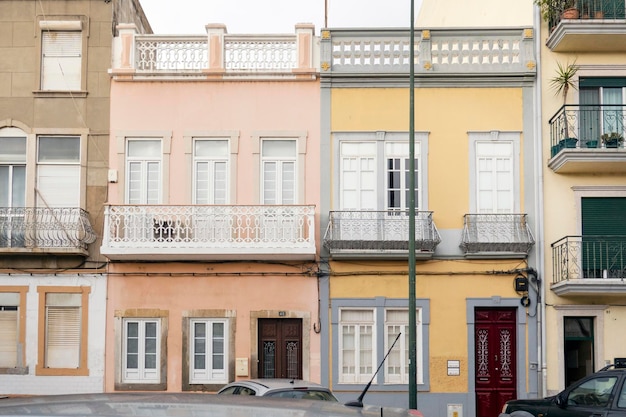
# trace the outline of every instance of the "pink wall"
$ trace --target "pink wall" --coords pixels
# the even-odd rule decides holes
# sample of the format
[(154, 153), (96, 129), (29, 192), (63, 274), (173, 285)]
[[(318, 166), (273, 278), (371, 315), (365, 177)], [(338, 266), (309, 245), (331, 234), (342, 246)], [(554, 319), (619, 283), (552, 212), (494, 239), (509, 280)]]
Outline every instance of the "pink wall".
[[(116, 169), (115, 136), (123, 132), (172, 131), (171, 173), (186, 171), (181, 138), (186, 132), (204, 130), (220, 131), (231, 130), (238, 131), (240, 135), (238, 161), (239, 170), (235, 204), (257, 204), (252, 199), (253, 187), (258, 187), (258, 173), (250, 172), (253, 160), (251, 135), (256, 131), (304, 131), (308, 132), (306, 162), (306, 185), (305, 200), (301, 204), (319, 204), (319, 163), (320, 109), (319, 81), (220, 82), (216, 81), (188, 82), (156, 82), (113, 82), (111, 98), (111, 123), (112, 145), (110, 149), (111, 168)], [(179, 176), (173, 175), (170, 181), (170, 204), (183, 204), (190, 202), (184, 198)], [(121, 205), (118, 189), (123, 184), (110, 184), (109, 203)]]
[[(307, 132), (307, 142), (304, 174), (306, 182), (302, 204), (315, 205), (319, 211), (320, 179), (320, 97), (318, 81), (196, 81), (165, 81), (137, 82), (133, 81), (111, 82), (111, 129), (110, 152), (111, 170), (121, 170), (117, 143), (118, 137), (147, 135), (151, 132), (171, 131), (172, 141), (170, 160), (169, 199), (163, 204), (190, 204), (188, 169), (183, 136), (202, 131), (235, 131), (239, 133), (238, 170), (235, 196), (231, 196), (231, 204), (259, 204), (253, 197), (259, 186), (259, 173), (254, 170), (253, 139), (254, 132)], [(113, 391), (115, 386), (116, 355), (115, 313), (131, 309), (156, 309), (168, 311), (167, 368), (167, 391), (181, 391), (182, 373), (182, 319), (184, 312), (197, 309), (225, 309), (236, 311), (235, 356), (251, 359), (255, 352), (252, 328), (257, 322), (250, 312), (277, 318), (279, 310), (293, 315), (305, 314), (309, 319), (303, 320), (308, 362), (303, 364), (311, 380), (320, 381), (320, 336), (312, 329), (319, 315), (317, 278), (307, 274), (316, 264), (241, 263), (111, 263), (109, 269), (106, 340), (105, 391)], [(109, 204), (123, 204), (123, 182), (109, 184)], [(316, 211), (316, 225), (319, 225), (319, 212)], [(257, 366), (250, 360), (250, 369)], [(320, 242), (319, 230), (315, 241)]]

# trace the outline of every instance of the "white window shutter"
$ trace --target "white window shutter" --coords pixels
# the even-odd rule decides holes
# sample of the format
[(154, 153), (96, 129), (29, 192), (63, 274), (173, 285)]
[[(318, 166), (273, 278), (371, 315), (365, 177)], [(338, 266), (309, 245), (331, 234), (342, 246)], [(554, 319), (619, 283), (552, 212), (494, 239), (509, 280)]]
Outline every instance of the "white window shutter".
[(80, 307), (59, 307), (47, 306), (47, 313), (46, 356), (46, 367), (51, 368), (79, 368), (80, 359), (81, 314)]
[(80, 195), (80, 167), (77, 165), (70, 166), (64, 165), (39, 165), (37, 176), (38, 201), (37, 203), (38, 207), (79, 207), (80, 203), (79, 199)]
[(0, 311), (0, 368), (12, 368), (17, 366), (17, 334), (17, 323), (18, 319), (17, 310)]
[(42, 90), (76, 91), (81, 90), (82, 33), (77, 31), (68, 32), (56, 31), (43, 31), (42, 36)]

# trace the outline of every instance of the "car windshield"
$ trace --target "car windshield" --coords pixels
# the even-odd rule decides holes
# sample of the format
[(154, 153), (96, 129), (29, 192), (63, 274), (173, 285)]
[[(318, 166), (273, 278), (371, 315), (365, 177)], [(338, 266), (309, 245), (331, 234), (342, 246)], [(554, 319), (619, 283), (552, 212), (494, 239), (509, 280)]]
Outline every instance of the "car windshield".
[(602, 377), (600, 378), (594, 378), (584, 382), (569, 393), (567, 400), (569, 405), (579, 405), (597, 407), (606, 407), (609, 401), (610, 395), (617, 381), (617, 377)]
[(264, 395), (267, 397), (285, 398), (300, 399), (309, 399), (314, 400), (333, 401), (337, 401), (335, 397), (330, 394), (330, 393), (322, 391), (300, 390), (287, 390), (283, 391), (277, 391), (269, 392)]

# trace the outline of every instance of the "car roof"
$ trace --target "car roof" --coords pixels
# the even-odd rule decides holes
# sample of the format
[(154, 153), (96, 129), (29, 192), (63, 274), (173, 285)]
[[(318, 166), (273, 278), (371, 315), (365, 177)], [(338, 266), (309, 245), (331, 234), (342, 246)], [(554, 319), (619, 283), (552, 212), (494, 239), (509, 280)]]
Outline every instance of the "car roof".
[(229, 387), (236, 386), (245, 386), (254, 389), (261, 395), (269, 391), (297, 389), (307, 389), (331, 392), (329, 389), (317, 383), (304, 380), (275, 378), (277, 379), (269, 378), (259, 378), (255, 379), (238, 380), (228, 384), (221, 389), (220, 392)]
[[(172, 415), (179, 417), (230, 417), (242, 415), (260, 417), (330, 417), (358, 416), (369, 417), (380, 417), (381, 408), (352, 408), (336, 402), (240, 396), (227, 396), (204, 393), (160, 393), (129, 393), (83, 394), (25, 397), (4, 399), (0, 399), (0, 416), (62, 417), (73, 416), (98, 417), (158, 417)], [(407, 417), (411, 415), (408, 410), (397, 408), (385, 407), (384, 417)]]

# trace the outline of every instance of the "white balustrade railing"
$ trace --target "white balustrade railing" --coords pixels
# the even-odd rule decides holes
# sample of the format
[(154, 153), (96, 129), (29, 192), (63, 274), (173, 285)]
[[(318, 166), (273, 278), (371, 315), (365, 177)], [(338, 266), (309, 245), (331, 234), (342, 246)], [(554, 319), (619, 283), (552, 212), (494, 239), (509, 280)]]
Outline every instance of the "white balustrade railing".
[(261, 205), (249, 206), (191, 205), (183, 206), (161, 205), (121, 205), (105, 207), (105, 225), (103, 235), (103, 253), (123, 249), (130, 252), (134, 249), (168, 248), (174, 251), (184, 251), (189, 248), (200, 249), (209, 253), (213, 251), (225, 252), (234, 251), (240, 252), (264, 250), (270, 251), (308, 249), (315, 253), (315, 239), (314, 206), (275, 206)]
[(139, 79), (147, 79), (151, 77), (159, 77), (194, 79), (219, 78), (226, 75), (253, 78), (257, 73), (263, 79), (274, 76), (297, 75), (300, 80), (316, 79), (315, 75), (318, 71), (317, 59), (319, 48), (312, 25), (304, 24), (296, 25), (294, 34), (258, 35), (251, 34), (241, 35), (232, 35), (227, 33), (224, 25), (207, 25), (207, 35), (169, 35), (139, 34), (134, 24), (119, 24), (118, 29), (119, 33), (113, 44), (113, 64), (111, 72), (114, 78), (119, 76), (126, 81), (130, 74), (137, 75)]

